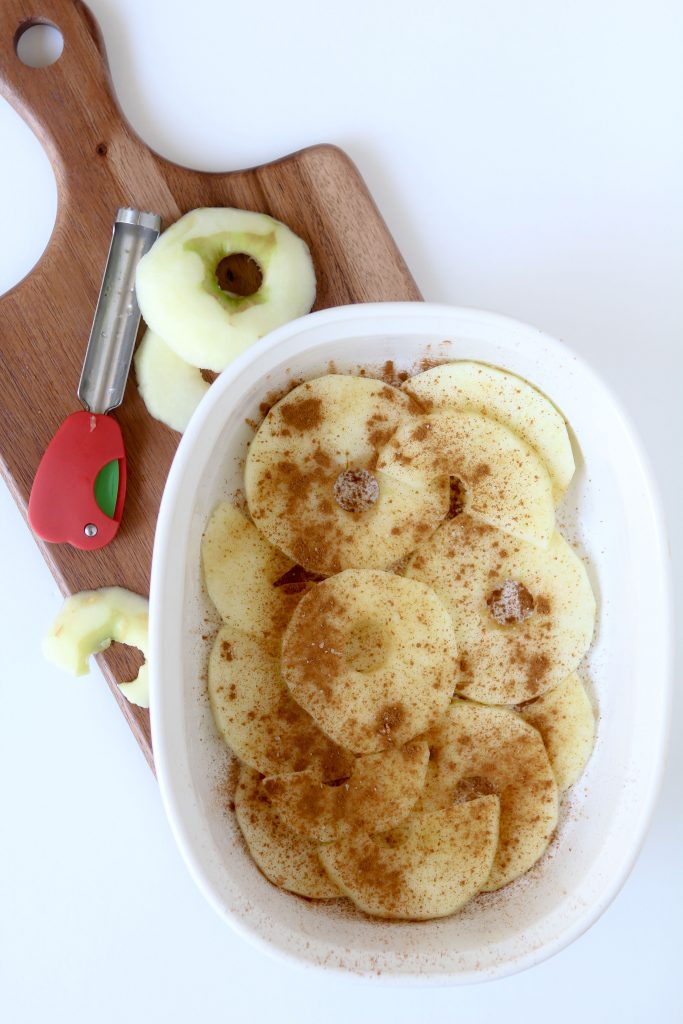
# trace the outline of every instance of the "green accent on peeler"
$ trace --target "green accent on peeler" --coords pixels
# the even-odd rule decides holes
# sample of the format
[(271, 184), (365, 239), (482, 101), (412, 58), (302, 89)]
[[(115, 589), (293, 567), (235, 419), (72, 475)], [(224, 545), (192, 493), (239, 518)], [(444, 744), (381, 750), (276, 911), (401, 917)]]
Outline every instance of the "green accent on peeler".
[(101, 511), (110, 518), (114, 518), (119, 486), (119, 460), (114, 459), (102, 467), (95, 480), (94, 487), (94, 493), (96, 502)]

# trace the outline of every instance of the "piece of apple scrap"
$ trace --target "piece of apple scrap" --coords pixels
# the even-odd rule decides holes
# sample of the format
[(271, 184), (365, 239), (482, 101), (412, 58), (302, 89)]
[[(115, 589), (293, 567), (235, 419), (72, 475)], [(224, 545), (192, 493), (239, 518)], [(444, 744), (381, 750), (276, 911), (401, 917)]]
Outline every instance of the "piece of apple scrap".
[[(79, 592), (66, 599), (43, 642), (43, 653), (49, 661), (77, 676), (89, 674), (88, 660), (91, 655), (105, 651), (114, 641), (139, 648), (146, 660), (148, 645), (148, 599), (121, 587), (107, 587), (96, 590)], [(121, 691), (129, 702), (141, 707), (149, 707), (148, 668), (145, 660), (134, 680), (118, 684)]]

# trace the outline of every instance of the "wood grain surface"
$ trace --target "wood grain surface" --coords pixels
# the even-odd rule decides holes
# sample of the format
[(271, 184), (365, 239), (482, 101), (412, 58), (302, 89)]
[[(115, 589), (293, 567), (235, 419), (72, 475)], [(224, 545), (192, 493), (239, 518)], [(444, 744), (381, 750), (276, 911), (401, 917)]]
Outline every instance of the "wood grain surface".
[[(159, 212), (165, 228), (188, 209), (204, 206), (233, 206), (266, 212), (286, 223), (310, 245), (319, 284), (315, 309), (354, 302), (419, 299), (419, 292), (354, 164), (336, 146), (314, 146), (260, 167), (230, 173), (205, 173), (181, 167), (153, 153), (128, 125), (116, 102), (99, 27), (89, 9), (77, 0), (2, 0), (0, 7), (0, 91), (34, 130), (51, 160), (59, 193), (55, 228), (41, 260), (16, 287), (0, 298), (0, 451), (2, 473), (24, 515), (33, 478), (43, 452), (63, 419), (78, 408), (76, 389), (107, 254), (115, 211), (123, 205)], [(63, 593), (116, 584), (147, 595), (155, 524), (164, 483), (179, 436), (148, 416), (131, 375), (122, 407), (117, 412), (127, 448), (129, 485), (122, 525), (116, 539), (101, 551), (84, 553), (65, 545), (38, 544)], [(99, 657), (103, 672), (152, 769), (153, 761), (148, 711), (128, 705), (115, 684), (135, 674), (136, 656), (117, 645)], [(27, 27), (38, 22), (54, 25), (62, 32), (65, 47), (58, 62), (38, 70), (23, 65), (15, 53), (16, 41)]]

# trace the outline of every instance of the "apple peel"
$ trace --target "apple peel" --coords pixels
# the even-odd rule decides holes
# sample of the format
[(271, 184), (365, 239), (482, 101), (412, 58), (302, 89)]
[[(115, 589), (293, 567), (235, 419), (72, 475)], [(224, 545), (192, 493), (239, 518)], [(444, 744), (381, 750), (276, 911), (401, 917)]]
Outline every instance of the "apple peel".
[[(115, 641), (140, 649), (146, 660), (148, 647), (148, 599), (120, 587), (109, 587), (96, 590), (79, 592), (66, 599), (43, 642), (43, 653), (49, 661), (79, 677), (89, 673), (88, 659), (91, 655), (103, 652)], [(118, 684), (122, 693), (131, 704), (149, 708), (148, 667), (145, 661), (134, 680)]]

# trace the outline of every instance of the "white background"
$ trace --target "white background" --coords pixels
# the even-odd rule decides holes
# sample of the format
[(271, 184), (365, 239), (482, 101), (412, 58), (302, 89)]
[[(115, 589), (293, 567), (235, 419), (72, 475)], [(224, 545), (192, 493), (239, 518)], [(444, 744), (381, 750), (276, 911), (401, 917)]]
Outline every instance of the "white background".
[[(356, 160), (426, 298), (497, 310), (536, 324), (580, 351), (614, 387), (646, 442), (665, 500), (677, 576), (682, 573), (681, 392), (683, 309), (683, 8), (676, 2), (520, 0), (325, 3), (269, 0), (247, 5), (211, 0), (90, 0), (105, 35), (116, 87), (124, 112), (148, 143), (167, 157), (212, 171), (255, 164), (318, 141), (337, 142)], [(171, 840), (153, 779), (99, 675), (73, 681), (42, 661), (39, 641), (61, 601), (9, 493), (0, 486), (0, 665), (0, 1019), (7, 1022), (232, 1021), (247, 1022), (452, 1021), (594, 1022), (681, 1021), (680, 987), (682, 726), (678, 702), (668, 776), (641, 859), (618, 899), (591, 931), (549, 962), (511, 979), (463, 989), (394, 989), (300, 972), (253, 951), (213, 914), (194, 887)], [(42, 149), (11, 109), (0, 100), (0, 292), (15, 283), (37, 260), (50, 234), (57, 204), (54, 180)]]

